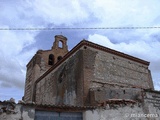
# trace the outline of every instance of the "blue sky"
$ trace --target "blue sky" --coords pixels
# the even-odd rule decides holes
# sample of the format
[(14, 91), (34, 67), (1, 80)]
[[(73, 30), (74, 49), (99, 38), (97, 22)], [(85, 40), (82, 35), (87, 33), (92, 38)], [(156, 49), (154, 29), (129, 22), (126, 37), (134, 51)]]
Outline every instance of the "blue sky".
[(160, 90), (160, 55), (159, 57), (160, 49), (160, 29), (90, 29), (70, 29), (38, 30), (8, 30), (6, 29), (19, 28), (66, 28), (82, 28), (117, 27), (153, 27), (160, 26), (160, 0), (86, 0), (40, 0), (0, 0), (0, 47), (0, 100), (9, 99), (12, 97), (17, 100), (21, 99), (24, 93), (24, 86), (26, 69), (26, 65), (28, 62), (36, 52), (37, 50), (42, 49), (50, 49), (52, 45), (54, 40), (54, 36), (58, 34), (62, 34), (68, 38), (68, 45), (70, 50), (78, 43), (83, 39), (87, 39), (88, 40), (113, 49), (120, 51), (145, 60), (149, 61), (150, 63), (149, 69), (151, 70), (155, 88), (156, 90)]

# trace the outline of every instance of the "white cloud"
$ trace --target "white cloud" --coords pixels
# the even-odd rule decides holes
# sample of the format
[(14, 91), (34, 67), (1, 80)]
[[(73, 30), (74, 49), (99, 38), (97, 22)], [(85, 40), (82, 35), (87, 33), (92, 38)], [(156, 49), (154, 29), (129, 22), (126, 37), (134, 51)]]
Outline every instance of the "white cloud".
[(142, 1), (137, 0), (131, 1), (125, 0), (121, 1), (113, 0), (95, 0), (91, 2), (88, 5), (95, 17), (96, 16), (100, 21), (101, 22), (97, 24), (102, 26), (102, 27), (106, 26), (113, 27), (122, 26), (122, 27), (127, 25), (128, 26), (150, 26), (154, 24), (153, 22), (159, 13), (159, 1), (157, 0), (153, 1), (149, 1), (141, 0)]
[[(0, 80), (2, 85), (6, 84), (7, 87), (7, 83), (11, 86), (17, 87), (21, 89), (23, 89), (24, 85), (25, 75), (24, 70), (25, 72), (25, 68), (24, 66), (27, 62), (30, 57), (35, 53), (35, 50), (29, 50), (26, 52), (21, 53), (24, 49), (26, 47), (34, 43), (34, 36), (28, 33), (21, 32), (9, 31), (1, 31), (0, 34), (1, 38), (0, 51), (1, 55), (0, 60)], [(21, 57), (24, 56), (26, 57)]]
[(141, 39), (139, 40), (131, 41), (125, 42), (127, 41), (120, 41), (117, 43), (113, 43), (112, 40), (110, 40), (105, 36), (98, 34), (92, 34), (94, 35), (89, 35), (89, 40), (93, 41), (94, 42), (102, 45), (105, 46), (115, 49), (119, 51), (125, 52), (126, 53), (131, 54), (135, 56), (140, 57), (144, 59), (146, 59), (150, 61), (154, 61), (158, 59), (160, 59), (160, 55), (159, 57), (158, 55), (160, 51), (159, 49), (160, 43), (160, 41), (156, 39), (151, 38), (148, 36), (146, 40), (146, 35), (141, 34)]
[[(25, 67), (28, 61), (35, 53), (37, 49), (35, 47), (33, 48), (28, 49), (26, 48), (35, 43), (34, 36), (34, 34), (29, 32), (21, 31), (11, 31), (7, 30), (9, 31), (0, 31), (0, 37), (1, 35), (0, 43), (1, 41), (0, 48), (0, 55), (1, 53), (0, 60), (0, 100), (4, 99), (5, 98), (9, 99), (9, 97), (16, 97), (16, 99), (21, 99), (23, 90), (24, 90), (25, 75), (26, 67)], [(5, 89), (15, 89), (14, 91), (10, 90), (10, 92), (6, 92), (7, 90)], [(17, 90), (17, 91), (15, 95), (15, 90)], [(19, 96), (17, 93), (20, 93)], [(4, 95), (5, 93), (5, 97)]]
[(73, 23), (77, 23), (85, 20), (89, 18), (88, 17), (87, 11), (83, 10), (81, 5), (80, 2), (75, 0), (65, 1), (53, 0), (55, 1), (50, 0), (38, 2), (40, 1), (36, 0), (34, 2), (32, 1), (28, 2), (32, 7), (36, 16), (42, 17), (44, 21), (48, 23), (53, 23), (55, 25), (62, 25), (60, 24), (68, 25), (72, 25)]
[[(81, 0), (72, 0), (68, 1), (60, 0), (47, 0), (43, 1), (33, 0), (24, 0), (26, 1), (15, 2), (9, 3), (11, 2), (1, 2), (2, 6), (1, 12), (0, 14), (2, 17), (1, 19), (3, 24), (12, 26), (13, 27), (19, 26), (20, 27), (43, 27), (47, 26), (48, 23), (51, 23), (56, 26), (59, 25), (65, 25), (70, 26), (74, 25), (81, 24), (81, 27), (114, 27), (123, 26), (121, 27), (128, 26), (150, 26), (160, 24), (156, 22), (154, 22), (159, 20), (159, 4), (160, 4), (158, 0), (150, 1), (140, 0), (142, 1), (136, 0), (132, 1), (124, 0), (120, 2), (116, 0)], [(96, 19), (97, 22), (93, 24), (93, 21)], [(6, 13), (10, 14), (6, 16)]]

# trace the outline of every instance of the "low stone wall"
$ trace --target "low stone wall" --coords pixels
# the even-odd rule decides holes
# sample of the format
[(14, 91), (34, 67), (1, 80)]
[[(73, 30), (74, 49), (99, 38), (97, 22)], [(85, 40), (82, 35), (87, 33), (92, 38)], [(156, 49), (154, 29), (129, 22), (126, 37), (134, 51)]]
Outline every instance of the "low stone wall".
[(150, 92), (145, 92), (144, 101), (145, 105), (148, 109), (147, 112), (150, 113), (157, 114), (158, 112), (159, 116), (160, 119), (160, 92), (158, 91), (154, 91)]
[(154, 107), (160, 110), (160, 92), (148, 92), (144, 93), (146, 94), (145, 102), (146, 102), (153, 105)]
[(7, 101), (3, 102), (0, 102), (0, 120), (34, 120), (35, 114), (35, 110), (33, 106), (32, 107), (28, 105), (16, 104), (12, 102), (8, 102)]
[[(141, 99), (143, 100), (134, 102), (126, 99), (127, 100), (121, 99), (110, 99), (110, 101), (105, 102), (102, 106), (101, 104), (97, 104), (94, 106), (75, 106), (55, 105), (43, 105), (39, 105), (32, 103), (33, 104), (25, 103), (17, 104), (13, 102), (8, 101), (0, 102), (0, 120), (35, 120), (36, 117), (38, 118), (37, 110), (38, 111), (40, 111), (45, 114), (46, 112), (50, 112), (50, 115), (52, 115), (52, 112), (57, 113), (63, 113), (70, 112), (70, 116), (71, 115), (77, 112), (82, 113), (83, 117), (83, 120), (159, 120), (160, 118), (160, 92), (158, 91), (142, 91), (143, 95)], [(125, 89), (125, 94), (130, 93), (126, 97), (130, 98), (131, 92), (132, 89)], [(99, 93), (95, 93), (95, 95), (97, 95), (95, 100), (99, 100), (98, 97)], [(137, 91), (133, 91), (138, 95), (139, 91), (138, 89)], [(118, 95), (121, 96), (120, 92)], [(51, 120), (49, 119), (45, 118), (47, 119), (45, 120)], [(117, 91), (116, 88), (115, 91)], [(123, 88), (122, 91), (124, 90)], [(38, 119), (37, 119), (36, 120), (40, 120)]]
[[(138, 117), (138, 115), (142, 114), (146, 114), (143, 111), (142, 107), (141, 107), (137, 105), (129, 105), (127, 106), (115, 106), (114, 108), (110, 106), (106, 106), (106, 107), (93, 110), (92, 111), (90, 110), (85, 111), (83, 115), (83, 120), (146, 120), (146, 118), (140, 117)], [(136, 116), (137, 115), (137, 118)]]

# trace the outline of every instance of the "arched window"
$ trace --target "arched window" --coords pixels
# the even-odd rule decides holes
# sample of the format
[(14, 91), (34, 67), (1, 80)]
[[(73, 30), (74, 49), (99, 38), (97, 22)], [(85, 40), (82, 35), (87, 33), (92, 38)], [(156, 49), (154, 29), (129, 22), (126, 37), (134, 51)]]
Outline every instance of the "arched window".
[(61, 48), (63, 48), (63, 42), (61, 41), (59, 41), (58, 47)]
[(58, 56), (57, 60), (60, 61), (62, 58), (62, 56)]
[(53, 65), (54, 63), (54, 56), (55, 55), (51, 54), (50, 53), (48, 61), (48, 65)]

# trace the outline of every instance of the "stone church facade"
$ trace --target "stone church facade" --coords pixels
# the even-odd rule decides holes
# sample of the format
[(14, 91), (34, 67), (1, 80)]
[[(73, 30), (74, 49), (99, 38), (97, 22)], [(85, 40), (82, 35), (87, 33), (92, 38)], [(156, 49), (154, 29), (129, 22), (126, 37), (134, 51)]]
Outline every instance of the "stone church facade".
[[(91, 98), (90, 94), (99, 94), (103, 96), (102, 94), (106, 94), (108, 95), (109, 99), (115, 98), (119, 99), (119, 94), (124, 91), (124, 93), (130, 92), (135, 90), (148, 89), (154, 90), (150, 71), (148, 68), (149, 62), (134, 57), (99, 45), (90, 42), (85, 40), (82, 41), (69, 52), (68, 51), (67, 42), (67, 38), (61, 35), (57, 35), (54, 42), (51, 50), (39, 50), (27, 65), (27, 70), (25, 90), (24, 101), (33, 101), (40, 104), (44, 103), (47, 104), (57, 104), (78, 105), (82, 106), (87, 105), (91, 105)], [(113, 91), (118, 93), (112, 96), (111, 96), (106, 93)], [(125, 95), (122, 97), (128, 97)], [(98, 90), (100, 92), (95, 92)]]
[[(73, 113), (79, 112), (82, 113), (82, 117), (79, 119), (73, 119), (76, 120), (101, 120), (99, 119), (108, 120), (117, 120), (124, 119), (128, 120), (134, 118), (137, 120), (141, 119), (158, 120), (160, 113), (160, 92), (154, 90), (154, 88), (150, 70), (148, 69), (149, 65), (149, 62), (106, 47), (101, 46), (97, 44), (84, 40), (83, 40), (72, 49), (73, 50), (68, 51), (67, 38), (61, 35), (56, 35), (55, 40), (51, 49), (52, 50), (39, 50), (33, 57), (27, 65), (27, 70), (25, 86), (25, 90), (24, 99), (25, 103), (33, 103), (37, 106), (42, 106), (40, 107), (35, 107), (35, 111), (40, 109), (42, 111), (67, 112), (70, 111)], [(157, 115), (152, 117), (148, 116), (141, 116), (140, 118), (136, 115), (149, 115), (151, 114)], [(134, 113), (135, 116), (130, 116)], [(36, 114), (41, 116), (41, 114)], [(46, 106), (50, 106), (49, 108)]]

